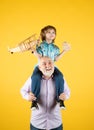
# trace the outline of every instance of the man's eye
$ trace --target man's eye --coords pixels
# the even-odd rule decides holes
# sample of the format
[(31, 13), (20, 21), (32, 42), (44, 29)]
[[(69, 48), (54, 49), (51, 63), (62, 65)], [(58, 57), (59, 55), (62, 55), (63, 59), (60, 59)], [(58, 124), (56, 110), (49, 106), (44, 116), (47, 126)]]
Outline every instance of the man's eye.
[(43, 65), (46, 65), (46, 63), (43, 63)]

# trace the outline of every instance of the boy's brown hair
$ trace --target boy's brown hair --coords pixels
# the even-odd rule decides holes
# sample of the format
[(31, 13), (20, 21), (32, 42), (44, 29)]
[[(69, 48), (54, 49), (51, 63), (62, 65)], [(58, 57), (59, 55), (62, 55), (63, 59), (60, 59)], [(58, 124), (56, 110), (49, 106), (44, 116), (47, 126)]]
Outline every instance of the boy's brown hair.
[[(41, 34), (40, 32), (41, 39), (42, 41), (46, 40), (46, 35), (45, 35), (47, 31), (53, 29), (55, 32), (56, 35), (56, 28), (54, 26), (48, 25), (49, 26), (45, 26), (45, 27), (41, 29)], [(53, 41), (54, 43), (55, 38)]]

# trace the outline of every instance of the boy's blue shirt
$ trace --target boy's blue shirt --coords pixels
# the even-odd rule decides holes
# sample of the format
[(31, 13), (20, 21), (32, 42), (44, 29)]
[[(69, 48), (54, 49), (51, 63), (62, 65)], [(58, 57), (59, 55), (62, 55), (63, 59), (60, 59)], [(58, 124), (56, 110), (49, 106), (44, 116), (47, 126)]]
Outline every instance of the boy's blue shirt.
[(36, 47), (37, 52), (43, 56), (48, 56), (49, 57), (54, 61), (55, 61), (55, 57), (57, 57), (60, 53), (60, 49), (53, 43), (48, 44), (46, 41), (43, 41), (40, 45)]

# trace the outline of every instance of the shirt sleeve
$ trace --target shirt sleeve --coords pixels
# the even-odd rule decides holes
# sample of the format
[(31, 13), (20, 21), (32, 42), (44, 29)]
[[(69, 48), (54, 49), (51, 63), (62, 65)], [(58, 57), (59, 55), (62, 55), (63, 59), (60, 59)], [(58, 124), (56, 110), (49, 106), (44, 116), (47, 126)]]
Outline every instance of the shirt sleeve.
[(56, 46), (55, 45), (55, 50), (54, 57), (57, 57), (60, 53), (60, 49)]
[(42, 56), (43, 54), (41, 46), (37, 46), (36, 49), (37, 53), (41, 54)]
[(70, 90), (67, 83), (65, 79), (64, 80), (64, 92), (66, 96), (66, 99), (69, 99), (70, 95)]
[(31, 87), (32, 81), (30, 76), (28, 79), (22, 87), (20, 91), (21, 94), (24, 99), (28, 100), (28, 96), (31, 91)]

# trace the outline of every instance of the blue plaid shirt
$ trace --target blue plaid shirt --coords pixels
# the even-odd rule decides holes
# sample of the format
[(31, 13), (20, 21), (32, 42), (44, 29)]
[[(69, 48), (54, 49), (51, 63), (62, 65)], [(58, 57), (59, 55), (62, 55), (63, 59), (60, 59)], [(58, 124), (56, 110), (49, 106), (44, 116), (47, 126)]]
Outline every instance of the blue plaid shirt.
[(44, 41), (40, 44), (41, 45), (36, 47), (37, 52), (43, 56), (48, 56), (49, 57), (54, 61), (55, 61), (55, 57), (57, 57), (60, 53), (60, 49), (55, 45), (53, 44), (55, 43), (51, 43), (49, 44), (45, 41)]

